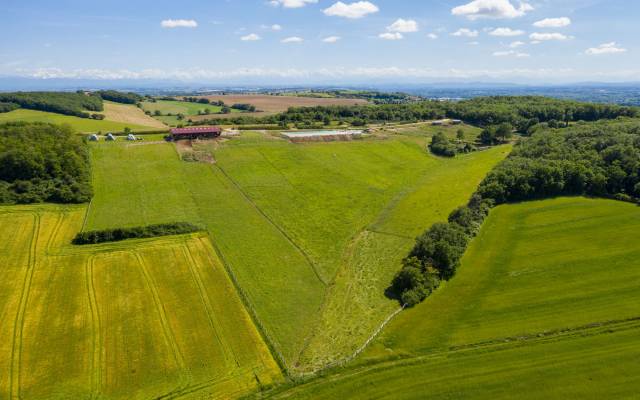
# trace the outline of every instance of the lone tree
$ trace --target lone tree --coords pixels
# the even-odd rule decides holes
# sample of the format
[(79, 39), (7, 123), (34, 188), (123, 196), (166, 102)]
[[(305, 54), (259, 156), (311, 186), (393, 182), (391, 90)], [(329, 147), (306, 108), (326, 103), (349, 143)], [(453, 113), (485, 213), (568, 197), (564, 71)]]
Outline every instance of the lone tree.
[(457, 132), (456, 136), (458, 140), (463, 141), (465, 137), (465, 134), (463, 129), (458, 129)]

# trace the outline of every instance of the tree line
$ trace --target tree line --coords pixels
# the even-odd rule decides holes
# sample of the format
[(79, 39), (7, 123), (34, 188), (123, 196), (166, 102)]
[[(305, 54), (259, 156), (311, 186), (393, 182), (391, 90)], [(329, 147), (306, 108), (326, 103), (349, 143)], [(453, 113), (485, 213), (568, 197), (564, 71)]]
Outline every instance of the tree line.
[(489, 126), (498, 126), (506, 122), (517, 130), (524, 133), (533, 126), (543, 123), (548, 123), (554, 126), (579, 121), (596, 121), (602, 119), (614, 119), (620, 117), (634, 117), (640, 115), (639, 108), (602, 104), (586, 103), (532, 96), (513, 97), (485, 97), (456, 102), (426, 101), (398, 104), (377, 104), (346, 106), (291, 107), (285, 112), (271, 116), (260, 117), (242, 116), (224, 120), (214, 119), (199, 122), (199, 124), (211, 124), (232, 123), (237, 125), (248, 124), (279, 124), (284, 127), (289, 124), (304, 125), (326, 124), (335, 121), (360, 126), (373, 123), (391, 123), (412, 122), (448, 118), (460, 119), (466, 122), (484, 127)]
[(610, 198), (640, 203), (640, 126), (637, 122), (621, 121), (601, 121), (594, 123), (583, 123), (564, 129), (546, 129), (537, 131), (532, 137), (520, 141), (508, 158), (497, 165), (483, 180), (467, 205), (456, 209), (448, 218), (448, 222), (435, 224), (417, 238), (413, 249), (403, 263), (403, 267), (393, 280), (388, 292), (404, 304), (412, 306), (424, 300), (439, 284), (441, 280), (448, 280), (453, 277), (469, 242), (478, 232), (490, 209), (498, 204), (568, 195), (585, 195)]
[(39, 123), (12, 122), (0, 125), (0, 203), (10, 204), (47, 202), (62, 203), (80, 203), (89, 201), (92, 195), (90, 180), (90, 170), (88, 149), (81, 139), (70, 127)]
[(18, 104), (14, 103), (4, 102), (0, 102), (0, 113), (4, 113), (12, 111), (17, 109), (21, 107)]
[(16, 92), (12, 93), (0, 93), (0, 102), (14, 103), (23, 108), (28, 109), (51, 112), (85, 118), (91, 118), (92, 114), (86, 111), (103, 111), (103, 102), (101, 97), (86, 94), (82, 92)]
[(121, 228), (93, 231), (81, 232), (76, 235), (72, 241), (73, 244), (78, 245), (98, 244), (108, 242), (113, 242), (131, 239), (150, 238), (154, 237), (184, 234), (203, 231), (203, 228), (193, 224), (185, 222), (176, 222), (172, 223), (159, 224), (137, 227)]

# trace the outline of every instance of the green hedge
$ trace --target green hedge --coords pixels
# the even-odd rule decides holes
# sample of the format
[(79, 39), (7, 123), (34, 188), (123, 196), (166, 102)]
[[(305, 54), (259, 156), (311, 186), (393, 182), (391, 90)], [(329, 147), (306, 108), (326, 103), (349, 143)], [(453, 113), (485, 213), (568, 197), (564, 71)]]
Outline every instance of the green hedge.
[(203, 231), (203, 228), (193, 224), (184, 222), (150, 225), (141, 227), (121, 228), (95, 231), (81, 232), (77, 234), (72, 243), (76, 245), (80, 245), (95, 244), (109, 242), (115, 242), (130, 239), (150, 238), (155, 237), (183, 234)]

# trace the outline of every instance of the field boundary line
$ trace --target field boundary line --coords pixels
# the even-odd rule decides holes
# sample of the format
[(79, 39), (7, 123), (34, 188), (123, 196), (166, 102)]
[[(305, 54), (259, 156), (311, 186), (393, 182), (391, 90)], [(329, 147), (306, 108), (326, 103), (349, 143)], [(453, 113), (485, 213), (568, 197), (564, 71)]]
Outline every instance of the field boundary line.
[(369, 337), (360, 347), (355, 350), (353, 354), (342, 359), (332, 362), (317, 370), (309, 373), (302, 373), (298, 376), (305, 377), (309, 377), (317, 375), (322, 372), (336, 367), (342, 366), (346, 364), (354, 359), (364, 351), (368, 346), (379, 334), (390, 321), (406, 308), (406, 305), (403, 306), (397, 309), (386, 318)]
[(268, 330), (263, 324), (252, 304), (249, 297), (240, 284), (228, 261), (215, 242), (215, 237), (210, 231), (208, 240), (222, 264), (228, 276), (231, 280), (243, 304), (245, 309), (252, 320), (257, 330), (270, 352), (276, 362), (280, 368), (285, 374), (289, 375), (289, 369), (285, 358), (277, 347), (277, 342), (270, 335)]
[(317, 269), (317, 267), (310, 257), (294, 240), (259, 207), (244, 191), (227, 173), (226, 171), (217, 164), (214, 166), (219, 169), (223, 175), (227, 178), (242, 195), (256, 210), (261, 215), (275, 228), (282, 234), (285, 238), (305, 259), (318, 279), (325, 287), (329, 285), (324, 279)]
[(11, 353), (10, 382), (9, 393), (11, 399), (20, 399), (20, 374), (22, 358), (22, 341), (26, 310), (28, 303), (30, 290), (36, 265), (37, 249), (41, 226), (41, 217), (39, 213), (34, 213), (32, 236), (31, 237), (27, 269), (23, 280), (20, 298), (19, 305), (14, 322), (13, 339)]
[(152, 295), (156, 310), (158, 314), (167, 346), (171, 349), (176, 366), (181, 369), (180, 374), (186, 373), (188, 370), (185, 363), (184, 358), (176, 341), (174, 333), (168, 321), (166, 310), (164, 304), (161, 299), (157, 288), (157, 284), (154, 279), (149, 273), (147, 266), (142, 256), (136, 250), (134, 253), (139, 265), (146, 284)]
[(86, 209), (85, 214), (83, 219), (83, 223), (80, 231), (81, 233), (85, 231), (86, 226), (89, 216), (91, 208), (93, 201), (93, 197), (92, 197)]
[[(223, 350), (229, 349), (233, 357), (233, 361), (237, 367), (240, 367), (239, 363), (232, 348), (218, 331), (216, 323), (215, 313), (213, 311), (211, 304), (211, 300), (206, 291), (200, 275), (196, 268), (197, 268), (197, 264), (186, 240), (183, 247), (183, 254), (186, 258), (189, 265), (189, 270), (198, 290), (198, 293), (206, 313), (209, 324), (218, 342)], [(223, 351), (226, 359), (228, 356), (227, 351)]]
[(96, 256), (91, 256), (85, 264), (85, 282), (89, 299), (89, 306), (91, 315), (92, 331), (92, 360), (91, 383), (92, 394), (91, 398), (95, 398), (99, 396), (102, 383), (102, 351), (101, 344), (102, 340), (101, 325), (97, 299), (94, 282), (94, 269)]
[[(513, 337), (513, 340), (495, 339), (481, 346), (474, 347), (470, 344), (447, 348), (420, 355), (411, 354), (387, 357), (382, 359), (378, 359), (366, 364), (338, 369), (340, 366), (333, 371), (326, 369), (320, 372), (325, 373), (321, 382), (328, 383), (347, 380), (352, 377), (371, 371), (420, 364), (452, 354), (473, 352), (484, 348), (491, 352), (497, 352), (511, 349), (529, 341), (532, 345), (542, 344), (555, 338), (559, 340), (571, 340), (577, 337), (589, 337), (633, 330), (640, 330), (640, 316), (625, 319), (596, 322), (578, 327), (559, 329), (555, 331), (548, 331), (546, 337), (544, 332), (529, 334), (525, 336)], [(302, 381), (291, 387), (273, 390), (265, 397), (269, 397), (291, 391), (290, 395), (314, 384), (319, 381), (314, 379), (320, 373), (310, 373), (303, 377)], [(623, 325), (618, 330), (615, 325)], [(632, 326), (623, 326), (628, 324)]]

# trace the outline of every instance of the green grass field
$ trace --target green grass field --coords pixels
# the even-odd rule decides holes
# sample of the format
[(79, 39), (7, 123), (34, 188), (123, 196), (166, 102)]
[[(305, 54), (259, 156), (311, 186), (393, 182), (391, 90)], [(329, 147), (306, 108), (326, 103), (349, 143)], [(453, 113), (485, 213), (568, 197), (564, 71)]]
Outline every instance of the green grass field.
[[(393, 139), (295, 145), (283, 140), (249, 132), (218, 147), (214, 151), (216, 165), (181, 162), (171, 144), (136, 146), (105, 144), (92, 145), (96, 193), (88, 220), (87, 229), (166, 222), (182, 220), (200, 223), (207, 227), (221, 256), (233, 273), (250, 307), (290, 370), (303, 371), (316, 368), (350, 353), (365, 341), (371, 327), (384, 319), (395, 303), (384, 298), (383, 291), (416, 234), (436, 220), (445, 219), (449, 211), (466, 201), (483, 175), (509, 151), (506, 147), (449, 160), (432, 157), (424, 150), (425, 139), (400, 136)], [(354, 286), (358, 287), (355, 301), (337, 311)], [(341, 334), (339, 343), (328, 343), (324, 330)], [(416, 202), (430, 205), (419, 210), (412, 210)]]
[(205, 235), (199, 234), (80, 247), (70, 245), (71, 238), (81, 228), (85, 212), (85, 206), (16, 206), (0, 208), (0, 266), (0, 335), (4, 338), (0, 343), (0, 398), (121, 399), (179, 398), (210, 393), (212, 398), (228, 399), (281, 379), (279, 370), (242, 304), (224, 268)]
[(86, 133), (98, 132), (121, 131), (127, 126), (134, 131), (140, 131), (158, 129), (140, 125), (117, 122), (106, 120), (96, 120), (40, 111), (23, 109), (19, 109), (6, 113), (0, 113), (0, 123), (7, 122), (21, 121), (30, 122), (41, 122), (57, 124), (67, 124), (79, 132)]
[(634, 205), (612, 201), (577, 198), (563, 198), (498, 207), (494, 210), (464, 256), (458, 275), (416, 308), (402, 312), (353, 366), (297, 387), (274, 394), (274, 398), (422, 398), (428, 393), (430, 398), (633, 398), (640, 388), (638, 363), (640, 332), (640, 247), (636, 238), (640, 228), (640, 209)]

